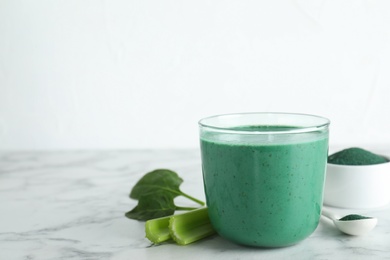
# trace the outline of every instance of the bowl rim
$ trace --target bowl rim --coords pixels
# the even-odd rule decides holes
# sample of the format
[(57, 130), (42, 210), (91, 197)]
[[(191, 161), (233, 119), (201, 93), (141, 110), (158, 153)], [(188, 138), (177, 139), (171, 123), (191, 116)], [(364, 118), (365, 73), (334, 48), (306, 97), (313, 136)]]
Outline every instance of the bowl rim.
[[(384, 165), (388, 165), (390, 162), (390, 155), (386, 155), (379, 153), (375, 153), (375, 154), (384, 158), (388, 161), (386, 162), (374, 164), (358, 165), (353, 165), (341, 164), (329, 163), (327, 160), (327, 165), (331, 165), (335, 167), (350, 168), (358, 168), (356, 167), (362, 168), (375, 167), (379, 167), (379, 165), (383, 166)], [(328, 157), (330, 156), (329, 154)]]
[(350, 165), (336, 164), (327, 162), (327, 166), (329, 166), (341, 168), (376, 168), (381, 167), (390, 166), (390, 161), (389, 157), (385, 156), (382, 156), (388, 160), (387, 162), (375, 164), (363, 165)]

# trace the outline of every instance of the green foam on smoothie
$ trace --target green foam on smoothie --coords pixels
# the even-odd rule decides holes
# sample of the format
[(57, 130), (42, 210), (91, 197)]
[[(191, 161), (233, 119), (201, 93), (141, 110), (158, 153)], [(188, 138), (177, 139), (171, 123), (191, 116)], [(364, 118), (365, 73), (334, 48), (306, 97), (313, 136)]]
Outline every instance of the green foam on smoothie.
[(328, 157), (328, 163), (342, 165), (371, 165), (385, 163), (389, 160), (382, 156), (373, 153), (363, 149), (354, 147), (355, 148), (348, 148), (333, 154)]

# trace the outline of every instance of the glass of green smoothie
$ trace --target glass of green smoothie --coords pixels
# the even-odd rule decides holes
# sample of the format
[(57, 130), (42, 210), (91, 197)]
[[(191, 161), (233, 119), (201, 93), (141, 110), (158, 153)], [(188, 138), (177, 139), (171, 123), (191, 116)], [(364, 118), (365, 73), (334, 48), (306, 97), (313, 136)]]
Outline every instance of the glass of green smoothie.
[(281, 247), (295, 244), (311, 235), (318, 225), (323, 201), (323, 193), (328, 147), (328, 129), (330, 121), (325, 118), (312, 115), (284, 113), (242, 113), (213, 116), (199, 120), (202, 164), (205, 194), (211, 222), (218, 234), (231, 241), (245, 245), (263, 247)]

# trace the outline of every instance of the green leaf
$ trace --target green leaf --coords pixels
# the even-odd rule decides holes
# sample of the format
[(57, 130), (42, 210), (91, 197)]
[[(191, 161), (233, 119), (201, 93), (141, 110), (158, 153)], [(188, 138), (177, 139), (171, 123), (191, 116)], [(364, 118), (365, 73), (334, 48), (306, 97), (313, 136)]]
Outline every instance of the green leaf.
[(179, 187), (183, 181), (178, 175), (178, 174), (170, 170), (164, 169), (158, 169), (144, 175), (136, 184), (131, 191), (130, 198), (136, 199), (140, 199), (144, 195), (157, 192), (158, 191), (163, 191), (170, 194), (174, 197), (182, 194)]
[(163, 217), (171, 215), (175, 212), (176, 207), (174, 203), (174, 197), (173, 195), (162, 190), (156, 191), (152, 193), (141, 195), (143, 196), (139, 197), (138, 205), (130, 211), (125, 214), (127, 218), (145, 221), (151, 219)]

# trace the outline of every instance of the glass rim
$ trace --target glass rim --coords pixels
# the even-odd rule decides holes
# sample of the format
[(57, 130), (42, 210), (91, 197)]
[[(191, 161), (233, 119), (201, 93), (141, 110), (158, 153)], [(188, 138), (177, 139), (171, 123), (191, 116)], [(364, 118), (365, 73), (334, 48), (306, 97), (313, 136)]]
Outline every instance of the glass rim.
[[(231, 113), (215, 115), (203, 118), (198, 121), (199, 128), (206, 128), (216, 132), (232, 133), (237, 134), (252, 134), (256, 135), (267, 134), (285, 134), (302, 133), (306, 133), (318, 131), (322, 130), (327, 129), (330, 123), (329, 119), (324, 117), (310, 114), (300, 113), (278, 112), (244, 112), (240, 113)], [(234, 127), (226, 127), (216, 126), (216, 124), (205, 123), (205, 121), (214, 120), (218, 118), (227, 118), (249, 116), (254, 116), (258, 115), (267, 116), (265, 115), (273, 116), (271, 115), (278, 116), (304, 117), (317, 120), (322, 123), (313, 124), (306, 126), (290, 125), (295, 128), (288, 129), (267, 131), (255, 129), (238, 129)], [(278, 124), (262, 124), (268, 126), (277, 126)], [(288, 126), (286, 125), (279, 125), (282, 126)]]

